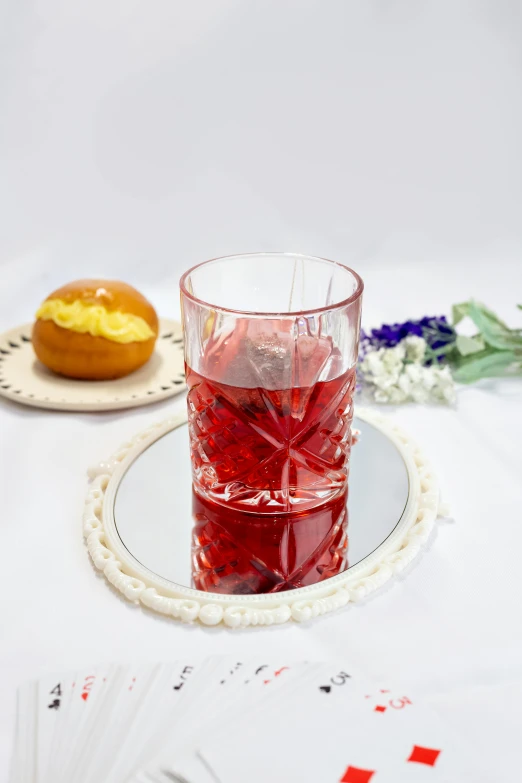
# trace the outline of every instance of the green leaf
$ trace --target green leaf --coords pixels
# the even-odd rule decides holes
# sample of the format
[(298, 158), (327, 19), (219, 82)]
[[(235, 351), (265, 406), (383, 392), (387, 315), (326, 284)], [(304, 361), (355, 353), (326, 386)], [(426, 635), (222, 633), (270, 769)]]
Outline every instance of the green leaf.
[(500, 329), (508, 332), (511, 331), (507, 324), (503, 321), (483, 304), (474, 300), (470, 300), (468, 304), (469, 306), (469, 314), (472, 319), (478, 314), (479, 317), (485, 318), (492, 324), (497, 325)]
[(484, 340), (480, 334), (473, 337), (470, 337), (462, 335), (458, 335), (456, 339), (456, 346), (461, 356), (465, 356), (476, 353), (485, 349), (486, 346)]
[(482, 378), (491, 377), (502, 375), (507, 368), (516, 361), (517, 357), (512, 351), (499, 351), (492, 348), (486, 348), (484, 351), (464, 357), (457, 362), (453, 371), (453, 376), (456, 381), (463, 383), (471, 383)]
[(522, 330), (512, 330), (500, 319), (483, 305), (470, 300), (469, 304), (468, 314), (478, 328), (485, 341), (491, 346), (501, 350), (522, 350)]
[(457, 304), (452, 307), (452, 320), (454, 326), (464, 319), (469, 313), (469, 302), (465, 302), (463, 303)]
[(522, 310), (522, 304), (518, 304), (517, 307)]
[(434, 350), (427, 344), (424, 361), (425, 362), (429, 360), (438, 359), (441, 357), (445, 357), (453, 351), (455, 347), (456, 343), (454, 342), (449, 342), (442, 346)]

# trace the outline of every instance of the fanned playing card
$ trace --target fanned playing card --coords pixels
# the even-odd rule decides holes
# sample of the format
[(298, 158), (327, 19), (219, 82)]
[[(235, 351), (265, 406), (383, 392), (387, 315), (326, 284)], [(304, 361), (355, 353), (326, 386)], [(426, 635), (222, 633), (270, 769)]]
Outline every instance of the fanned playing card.
[(235, 740), (232, 747), (222, 731), (201, 738), (198, 754), (220, 783), (243, 783), (247, 768), (249, 783), (264, 783), (277, 767), (279, 779), (287, 781), (319, 781), (338, 783), (458, 783), (465, 780), (481, 781), (480, 776), (471, 758), (433, 712), (417, 702), (408, 692), (376, 685), (352, 674), (350, 667), (327, 664), (315, 671), (286, 699), (279, 693), (249, 715), (248, 724), (237, 720), (226, 727)]
[(70, 673), (51, 674), (40, 680), (23, 684), (18, 691), (17, 716), (10, 783), (210, 783), (265, 783), (269, 780), (303, 783), (450, 783), (467, 780), (482, 781), (469, 752), (436, 715), (407, 690), (373, 683), (348, 665), (254, 660), (215, 656), (198, 663), (184, 658), (169, 664), (99, 666)]
[[(202, 736), (213, 732), (217, 726), (225, 726), (247, 714), (258, 705), (262, 704), (270, 692), (274, 692), (283, 687), (289, 688), (296, 679), (304, 675), (308, 668), (307, 664), (282, 664), (236, 663), (229, 668), (225, 659), (218, 677), (209, 677), (204, 687), (200, 691), (208, 705), (202, 712), (196, 700), (189, 713), (184, 716), (188, 729), (166, 745), (161, 756), (154, 765), (147, 765), (146, 772), (156, 781), (168, 782), (173, 776), (188, 780), (208, 780), (208, 774), (200, 759), (196, 757), (196, 751)], [(132, 783), (139, 783), (137, 775)], [(196, 771), (199, 767), (199, 773), (196, 778)]]

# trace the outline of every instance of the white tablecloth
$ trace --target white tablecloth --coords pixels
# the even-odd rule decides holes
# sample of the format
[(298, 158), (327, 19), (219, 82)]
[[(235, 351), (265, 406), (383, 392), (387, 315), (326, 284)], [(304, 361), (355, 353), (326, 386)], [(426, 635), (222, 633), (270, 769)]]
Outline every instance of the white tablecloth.
[[(486, 302), (514, 326), (521, 318), (513, 306), (522, 300), (522, 76), (519, 57), (521, 32), (518, 2), (351, 2), (344, 0), (266, 3), (86, 0), (6, 3), (0, 11), (0, 117), (0, 330), (29, 321), (42, 297), (68, 279), (98, 275), (120, 277), (141, 287), (165, 317), (178, 314), (177, 278), (186, 266), (213, 256), (260, 249), (290, 249), (351, 262), (366, 279), (364, 324), (448, 312), (451, 304), (473, 296)], [(14, 724), (15, 690), (20, 680), (99, 661), (154, 660), (213, 653), (315, 659), (343, 656), (375, 677), (403, 681), (438, 706), (475, 748), (487, 781), (518, 780), (522, 690), (521, 508), (522, 380), (486, 381), (459, 391), (457, 409), (406, 407), (392, 413), (431, 456), (456, 522), (439, 526), (427, 552), (403, 579), (372, 599), (310, 624), (240, 632), (182, 626), (125, 603), (93, 569), (81, 538), (81, 515), (88, 467), (146, 425), (168, 415), (177, 401), (128, 412), (87, 415), (46, 412), (0, 401), (1, 459), (0, 775), (6, 774)]]

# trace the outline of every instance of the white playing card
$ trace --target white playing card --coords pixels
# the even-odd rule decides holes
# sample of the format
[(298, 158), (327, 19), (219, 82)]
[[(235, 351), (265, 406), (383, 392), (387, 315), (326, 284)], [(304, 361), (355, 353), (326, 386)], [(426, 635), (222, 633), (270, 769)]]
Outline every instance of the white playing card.
[[(199, 667), (184, 690), (183, 698), (176, 714), (170, 714), (168, 724), (156, 739), (156, 749), (154, 755), (150, 757), (146, 771), (154, 781), (163, 781), (162, 768), (167, 757), (170, 759), (179, 752), (179, 747), (184, 747), (192, 735), (195, 726), (201, 726), (207, 717), (224, 702), (224, 698), (230, 698), (233, 691), (243, 687), (243, 664), (233, 658), (215, 657), (209, 659)], [(140, 779), (137, 774), (132, 781)]]
[(213, 657), (197, 665), (183, 660), (172, 664), (98, 667), (73, 674), (51, 675), (19, 688), (14, 749), (10, 783), (156, 783), (264, 783), (268, 780), (302, 783), (452, 783), (470, 780), (476, 783), (483, 781), (462, 744), (433, 711), (418, 703), (415, 696), (398, 688), (373, 684), (353, 669), (334, 664), (272, 664), (260, 661), (239, 661), (233, 657)]
[(118, 758), (120, 749), (129, 735), (133, 723), (142, 710), (144, 700), (154, 682), (159, 666), (149, 666), (129, 667), (119, 681), (120, 686), (105, 711), (104, 719), (98, 721), (83, 749), (80, 759), (83, 783), (97, 783), (101, 780), (107, 780), (108, 774)]
[(139, 766), (140, 770), (146, 767), (149, 774), (160, 775), (162, 769), (175, 755), (210, 711), (219, 710), (219, 701), (224, 699), (226, 694), (241, 686), (240, 672), (243, 665), (232, 657), (215, 657), (208, 659), (198, 667), (191, 677), (183, 683), (177, 702), (166, 718), (165, 724), (148, 747), (147, 753), (142, 755)]
[(160, 664), (156, 667), (140, 702), (140, 708), (134, 716), (120, 745), (104, 775), (104, 783), (119, 783), (127, 778), (138, 765), (138, 761), (144, 749), (161, 727), (172, 701), (177, 699), (178, 693), (174, 687), (180, 683), (180, 674), (188, 665), (175, 663), (171, 665)]
[[(324, 664), (302, 662), (283, 667), (262, 665), (256, 669), (256, 676), (251, 679), (251, 687), (241, 693), (221, 716), (219, 722), (206, 726), (205, 738), (227, 743), (227, 738), (242, 730), (245, 723), (245, 717), (250, 709), (258, 712), (262, 710), (277, 709), (280, 702), (290, 700), (295, 689), (307, 687), (308, 681), (313, 681), (323, 669)], [(200, 734), (197, 742), (201, 741)]]
[(89, 736), (89, 732), (95, 721), (107, 692), (117, 674), (117, 666), (105, 666), (82, 674), (77, 680), (73, 693), (69, 710), (59, 760), (55, 767), (53, 783), (69, 783), (77, 773), (79, 760), (78, 755)]
[[(237, 687), (225, 702), (222, 698), (217, 703), (217, 711), (207, 711), (203, 716), (195, 732), (185, 738), (182, 748), (172, 749), (170, 759), (163, 769), (164, 777), (157, 776), (158, 780), (166, 781), (171, 775), (197, 783), (212, 783), (214, 779), (213, 774), (195, 752), (203, 736), (227, 733), (232, 737), (234, 721), (243, 723), (250, 710), (256, 710), (279, 691), (291, 692), (293, 687), (297, 687), (297, 682), (307, 671), (310, 665), (302, 663), (287, 665), (257, 664), (247, 664), (243, 666), (241, 679), (236, 681)], [(232, 725), (232, 731), (227, 731)]]
[(19, 687), (17, 695), (17, 718), (15, 734), (15, 742), (10, 774), (10, 783), (33, 783), (36, 766), (36, 726), (37, 704), (37, 682), (27, 682)]
[[(161, 756), (167, 741), (169, 757), (173, 749), (179, 756), (187, 747), (195, 748), (197, 725), (212, 727), (215, 722), (223, 726), (223, 715), (241, 711), (241, 696), (246, 690), (259, 692), (256, 698), (260, 702), (267, 690), (277, 688), (291, 672), (289, 667), (255, 663), (245, 665), (230, 656), (207, 659), (197, 671), (192, 664), (161, 665), (133, 670), (127, 667), (99, 667), (71, 674), (48, 675), (36, 684), (26, 684), (20, 691), (16, 748), (12, 779), (15, 783), (70, 781), (89, 783), (102, 779), (108, 783), (119, 783), (133, 773), (139, 759)], [(140, 775), (149, 781), (163, 779), (161, 769), (157, 767)], [(31, 746), (30, 732), (35, 753), (28, 752)], [(29, 709), (32, 693), (34, 710)]]
[(50, 749), (47, 754), (47, 766), (45, 770), (42, 767), (42, 774), (41, 779), (46, 783), (52, 783), (55, 779), (55, 768), (59, 769), (59, 765), (61, 757), (61, 746), (64, 740), (68, 723), (68, 717), (72, 706), (72, 702), (79, 677), (78, 672), (73, 672), (63, 678), (61, 706), (55, 717), (55, 725)]
[[(64, 765), (62, 776), (64, 782), (80, 775), (82, 782), (86, 781), (91, 763), (94, 765), (104, 745), (108, 746), (112, 738), (112, 731), (118, 731), (118, 720), (115, 714), (116, 705), (123, 696), (129, 696), (128, 688), (132, 686), (132, 671), (129, 666), (117, 667), (113, 666), (109, 668), (101, 680), (100, 687), (89, 696), (90, 708), (86, 712), (79, 727), (73, 744), (72, 753), (67, 766)], [(125, 720), (125, 712), (120, 717)]]
[(68, 673), (58, 673), (44, 677), (37, 683), (37, 730), (35, 783), (43, 783), (46, 771), (49, 765), (53, 739), (58, 722), (58, 717), (61, 710), (67, 710), (66, 703), (72, 694), (72, 674)]
[(247, 776), (250, 783), (266, 783), (277, 767), (278, 779), (291, 782), (320, 781), (326, 783), (416, 783), (444, 781), (480, 780), (469, 760), (460, 755), (452, 739), (434, 714), (418, 705), (407, 694), (391, 691), (381, 700), (376, 698), (374, 686), (351, 677), (349, 669), (327, 665), (293, 693), (292, 698), (269, 703), (245, 717), (243, 729), (237, 726), (233, 744), (214, 739), (202, 739), (199, 754), (218, 779), (227, 783), (242, 783)]
[(177, 663), (174, 669), (170, 670), (164, 687), (160, 695), (161, 699), (158, 704), (158, 710), (156, 718), (152, 723), (149, 717), (149, 724), (140, 740), (139, 752), (133, 759), (132, 769), (136, 770), (145, 766), (162, 750), (164, 743), (168, 741), (174, 727), (178, 725), (179, 719), (184, 720), (183, 704), (189, 704), (190, 700), (187, 694), (192, 691), (195, 680), (209, 668), (213, 669), (216, 664), (212, 661), (208, 661), (198, 667), (187, 661)]

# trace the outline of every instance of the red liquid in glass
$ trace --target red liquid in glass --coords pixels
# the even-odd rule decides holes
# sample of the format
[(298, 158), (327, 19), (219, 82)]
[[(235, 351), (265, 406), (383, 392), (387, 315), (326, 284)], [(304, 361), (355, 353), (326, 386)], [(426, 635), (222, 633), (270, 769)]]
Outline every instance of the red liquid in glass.
[(196, 587), (207, 591), (238, 594), (273, 592), (310, 585), (338, 573), (346, 567), (347, 536), (347, 473), (351, 439), (352, 397), (355, 381), (354, 369), (332, 380), (307, 386), (281, 390), (233, 386), (204, 378), (187, 367), (189, 424), (194, 482), (193, 576)]

